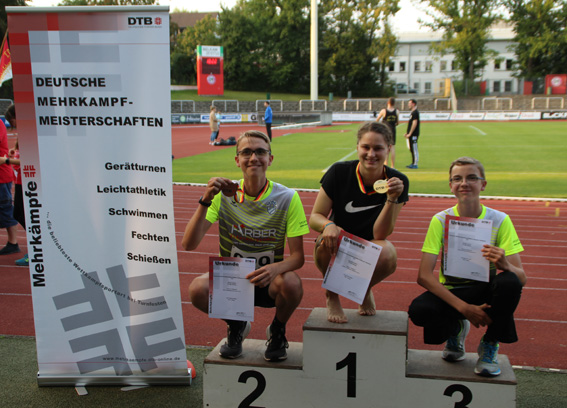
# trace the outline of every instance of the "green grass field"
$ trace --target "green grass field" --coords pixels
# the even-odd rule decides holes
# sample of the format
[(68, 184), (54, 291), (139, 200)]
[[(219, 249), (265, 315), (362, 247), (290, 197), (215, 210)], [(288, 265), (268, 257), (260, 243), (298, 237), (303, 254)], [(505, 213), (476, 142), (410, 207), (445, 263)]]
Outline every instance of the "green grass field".
[[(396, 147), (396, 166), (410, 178), (410, 193), (449, 194), (448, 181), (448, 167), (454, 159), (461, 156), (471, 156), (480, 160), (485, 166), (488, 183), (484, 195), (493, 196), (526, 197), (567, 198), (567, 143), (564, 122), (480, 122), (446, 123), (422, 122), (419, 150), (420, 158), (418, 171), (404, 168), (412, 160), (403, 138), (407, 124), (401, 124), (398, 128), (398, 139)], [(318, 189), (320, 179), (325, 169), (338, 160), (356, 160), (356, 131), (359, 124), (326, 127), (316, 133), (296, 133), (276, 138), (272, 146), (274, 161), (268, 172), (269, 178), (290, 187)], [(173, 160), (173, 178), (175, 182), (206, 183), (210, 177), (217, 175), (235, 179), (241, 178), (241, 170), (234, 165), (234, 149), (225, 149), (195, 156)]]

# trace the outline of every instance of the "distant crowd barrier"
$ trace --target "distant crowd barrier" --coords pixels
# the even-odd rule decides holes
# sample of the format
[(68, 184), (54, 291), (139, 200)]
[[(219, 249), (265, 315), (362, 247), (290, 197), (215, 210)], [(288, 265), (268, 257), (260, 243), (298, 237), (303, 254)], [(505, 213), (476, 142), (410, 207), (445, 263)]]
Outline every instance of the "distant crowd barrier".
[[(508, 109), (512, 109), (513, 103), (513, 99), (508, 97), (507, 98), (493, 97), (487, 97), (489, 98), (484, 98), (482, 99), (481, 108), (483, 110), (485, 110), (485, 102), (489, 101), (491, 102), (495, 102), (495, 109), (498, 109), (499, 102), (509, 102)], [(503, 107), (499, 108), (503, 110)]]
[(222, 101), (224, 107), (223, 111), (227, 111), (227, 103), (231, 103), (236, 104), (236, 112), (238, 112), (240, 111), (239, 102), (238, 100), (213, 100), (212, 103), (213, 106), (217, 106), (215, 104), (221, 103)]
[(545, 108), (549, 110), (550, 104), (550, 102), (555, 101), (560, 101), (560, 109), (564, 109), (564, 98), (562, 97), (535, 97), (533, 98), (532, 99), (532, 109), (536, 109), (535, 108), (536, 101), (540, 101), (544, 100), (545, 102)]
[(259, 111), (259, 106), (260, 102), (262, 104), (265, 102), (269, 102), (272, 107), (272, 110), (275, 105), (275, 102), (279, 102), (280, 106), (280, 111), (283, 111), (283, 101), (281, 100), (270, 100), (264, 99), (266, 100), (256, 100), (255, 105), (255, 110), (258, 111)]
[(302, 108), (303, 103), (310, 102), (311, 102), (311, 110), (314, 111), (315, 109), (315, 103), (323, 103), (324, 105), (324, 110), (327, 111), (327, 101), (325, 100), (315, 99), (317, 100), (300, 100), (299, 105), (299, 109), (300, 111), (304, 110)]

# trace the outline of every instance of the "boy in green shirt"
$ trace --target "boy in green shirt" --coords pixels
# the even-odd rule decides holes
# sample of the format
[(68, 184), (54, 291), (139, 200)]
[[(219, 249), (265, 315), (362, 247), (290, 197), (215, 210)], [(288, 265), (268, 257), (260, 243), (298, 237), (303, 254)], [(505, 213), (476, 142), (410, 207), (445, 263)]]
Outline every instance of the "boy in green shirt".
[[(470, 328), (471, 323), (476, 327), (487, 327), (478, 349), (479, 357), (474, 372), (483, 376), (495, 376), (501, 373), (497, 358), (499, 342), (512, 343), (518, 341), (513, 314), (520, 300), (522, 288), (526, 282), (526, 277), (519, 254), (523, 249), (509, 216), (502, 212), (486, 207), (480, 203), (480, 192), (484, 190), (487, 184), (482, 164), (478, 160), (467, 157), (461, 157), (453, 162), (450, 168), (450, 188), (458, 201), (457, 205), (435, 215), (431, 221), (422, 250), (422, 255), (417, 282), (428, 291), (414, 299), (410, 306), (409, 315), (413, 323), (424, 328), (424, 343), (429, 344), (446, 344), (443, 354), (444, 359), (451, 362), (462, 361), (465, 357), (465, 340)], [(445, 220), (448, 215), (462, 217), (492, 220), (491, 243), (483, 245), (482, 256), (490, 262), (490, 282), (483, 282), (448, 276), (442, 265), (438, 280), (433, 273), (439, 253), (444, 253)]]

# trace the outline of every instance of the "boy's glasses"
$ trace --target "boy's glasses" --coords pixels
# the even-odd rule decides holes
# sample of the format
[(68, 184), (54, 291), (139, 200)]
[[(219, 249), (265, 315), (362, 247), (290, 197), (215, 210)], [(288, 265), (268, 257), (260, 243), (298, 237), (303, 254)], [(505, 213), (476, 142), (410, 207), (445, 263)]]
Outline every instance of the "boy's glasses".
[(257, 158), (263, 158), (269, 155), (271, 150), (267, 150), (262, 148), (259, 148), (255, 150), (249, 149), (244, 149), (238, 152), (238, 155), (246, 159), (248, 159), (254, 154), (255, 154)]
[(476, 176), (477, 175), (469, 175), (471, 176), (466, 176), (463, 180), (463, 177), (459, 176), (455, 176), (451, 178), (450, 179), (449, 181), (456, 184), (461, 184), (465, 179), (468, 184), (474, 184), (481, 180), (485, 180), (484, 178)]

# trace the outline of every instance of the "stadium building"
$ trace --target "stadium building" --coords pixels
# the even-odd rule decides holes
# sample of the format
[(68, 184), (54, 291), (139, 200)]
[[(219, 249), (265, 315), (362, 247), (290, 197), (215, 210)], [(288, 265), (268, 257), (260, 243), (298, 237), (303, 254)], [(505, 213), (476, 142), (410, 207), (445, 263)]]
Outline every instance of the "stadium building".
[[(462, 72), (456, 69), (455, 54), (449, 53), (442, 56), (431, 51), (430, 44), (442, 42), (442, 32), (401, 32), (399, 36), (399, 40), (397, 52), (389, 67), (389, 78), (395, 82), (398, 93), (413, 93), (425, 95), (440, 94), (446, 78), (457, 80), (462, 80)], [(484, 82), (483, 91), (492, 95), (503, 95), (522, 94), (522, 80), (514, 77), (513, 65), (515, 54), (510, 48), (513, 43), (514, 32), (509, 24), (501, 23), (494, 26), (491, 30), (491, 38), (486, 47), (497, 52), (497, 56), (490, 60), (481, 72), (481, 77), (475, 80)]]

